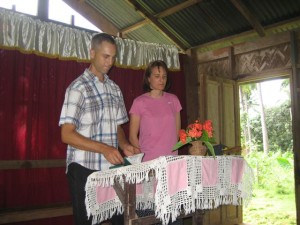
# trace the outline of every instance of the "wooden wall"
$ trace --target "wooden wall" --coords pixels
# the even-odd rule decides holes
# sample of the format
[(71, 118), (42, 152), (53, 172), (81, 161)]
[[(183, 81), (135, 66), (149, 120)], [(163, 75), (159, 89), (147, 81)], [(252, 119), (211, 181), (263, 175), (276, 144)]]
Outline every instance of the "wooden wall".
[[(185, 67), (187, 98), (186, 102), (187, 108), (187, 119), (190, 124), (196, 117), (201, 120), (208, 119), (212, 119), (214, 125), (217, 141), (231, 147), (240, 145), (239, 107), (238, 84), (256, 81), (262, 81), (282, 77), (290, 78), (292, 107), (293, 119), (292, 123), (293, 127), (294, 155), (295, 163), (295, 186), (296, 194), (297, 224), (300, 224), (300, 216), (299, 212), (300, 202), (300, 161), (299, 157), (300, 151), (300, 64), (300, 31), (292, 31), (261, 38), (230, 47), (218, 49), (208, 52), (202, 52), (201, 46), (190, 50), (186, 57)], [(229, 220), (225, 223), (220, 220), (219, 224), (234, 224), (234, 220)], [(219, 209), (220, 218), (224, 216), (224, 210)], [(234, 209), (233, 211), (239, 212), (239, 210)]]
[[(72, 211), (71, 202), (66, 202), (58, 204), (45, 205), (37, 207), (16, 208), (12, 209), (2, 210), (0, 212), (0, 224), (11, 224), (21, 222), (23, 223), (27, 221), (38, 220), (73, 215)], [(65, 159), (61, 160), (10, 160), (0, 161), (0, 172), (2, 171), (9, 170), (30, 169), (45, 168), (49, 169), (54, 168), (65, 168)]]

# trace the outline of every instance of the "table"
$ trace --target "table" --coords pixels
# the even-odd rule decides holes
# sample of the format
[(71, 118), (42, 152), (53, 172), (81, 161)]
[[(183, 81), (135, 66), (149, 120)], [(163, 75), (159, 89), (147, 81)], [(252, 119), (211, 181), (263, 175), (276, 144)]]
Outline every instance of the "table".
[[(171, 221), (175, 221), (178, 216), (182, 214), (192, 214), (201, 210), (217, 208), (221, 205), (242, 205), (242, 203), (247, 205), (251, 198), (254, 179), (253, 171), (243, 157), (239, 156), (218, 156), (214, 157), (206, 156), (199, 156), (182, 155), (178, 156), (163, 156), (151, 161), (104, 171), (94, 172), (88, 178), (86, 185), (86, 207), (88, 216), (93, 216), (93, 224), (109, 219), (114, 213), (124, 213), (126, 223), (131, 225), (131, 220), (136, 219), (135, 209), (145, 209), (149, 208), (155, 210), (155, 215), (164, 225)], [(155, 173), (155, 177), (150, 175)]]

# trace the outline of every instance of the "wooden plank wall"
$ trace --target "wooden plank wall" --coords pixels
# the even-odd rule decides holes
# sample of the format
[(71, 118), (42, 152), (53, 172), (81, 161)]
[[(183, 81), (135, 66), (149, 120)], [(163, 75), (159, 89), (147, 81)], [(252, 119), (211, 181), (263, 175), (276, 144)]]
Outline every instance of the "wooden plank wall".
[[(6, 209), (0, 211), (0, 224), (7, 224), (19, 222), (30, 221), (34, 220), (50, 218), (64, 216), (68, 216), (73, 214), (71, 204), (69, 201), (64, 203), (58, 204), (44, 205), (37, 207), (24, 208)], [(0, 161), (0, 170), (14, 170), (23, 169), (46, 168), (63, 168), (66, 164), (65, 159), (60, 160), (13, 160), (3, 161), (5, 160)]]

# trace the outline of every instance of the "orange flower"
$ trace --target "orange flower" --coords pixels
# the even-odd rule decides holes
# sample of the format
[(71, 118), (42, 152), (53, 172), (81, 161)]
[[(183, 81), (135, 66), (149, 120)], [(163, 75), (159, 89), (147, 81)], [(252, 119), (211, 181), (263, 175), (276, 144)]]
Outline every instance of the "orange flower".
[[(182, 129), (179, 132), (179, 142), (176, 147), (181, 146), (180, 143), (184, 145), (192, 141), (200, 140), (203, 141), (212, 141), (213, 139), (213, 129), (212, 122), (211, 120), (207, 120), (203, 123), (199, 123), (201, 122), (197, 120), (193, 123), (187, 126), (186, 130)], [(204, 131), (205, 133), (205, 134), (203, 133)]]
[(212, 121), (207, 119), (204, 123), (200, 123), (197, 119), (194, 123), (188, 125), (186, 129), (181, 129), (179, 132), (179, 140), (173, 148), (173, 152), (174, 151), (178, 149), (184, 145), (190, 143), (194, 141), (202, 141), (204, 145), (206, 145), (213, 156), (215, 156), (214, 150), (212, 144), (210, 143), (215, 143), (215, 141), (213, 137), (213, 130)]
[(195, 128), (197, 127), (194, 127), (192, 128), (187, 131), (187, 135), (191, 137), (192, 138), (197, 138), (201, 137), (202, 133), (202, 131), (198, 129)]
[(203, 129), (207, 131), (209, 137), (211, 138), (213, 136), (213, 132), (212, 121), (210, 120), (206, 120), (203, 125)]
[(179, 132), (179, 137), (181, 142), (184, 143), (186, 142), (186, 139), (187, 135), (185, 131), (186, 130), (181, 129)]
[(201, 130), (203, 129), (203, 127), (201, 123), (197, 120), (196, 120), (194, 124), (193, 124), (196, 129)]

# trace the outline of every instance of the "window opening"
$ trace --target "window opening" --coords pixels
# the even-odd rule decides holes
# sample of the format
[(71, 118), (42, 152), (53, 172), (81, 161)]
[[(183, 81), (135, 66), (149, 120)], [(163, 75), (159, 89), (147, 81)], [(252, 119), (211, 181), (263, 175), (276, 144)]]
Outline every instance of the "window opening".
[(70, 25), (71, 23), (71, 18), (73, 14), (74, 16), (74, 25), (78, 27), (95, 31), (101, 32), (102, 31), (74, 10), (64, 2), (61, 0), (49, 0), (49, 19), (52, 20), (68, 24)]
[(37, 12), (38, 0), (25, 0), (27, 1), (21, 0), (1, 0), (0, 3), (0, 7), (12, 10), (14, 6), (16, 11), (34, 16), (37, 16)]
[[(49, 11), (48, 13), (49, 17), (48, 19), (59, 22), (71, 25), (71, 20), (73, 14), (74, 17), (74, 26), (94, 31), (103, 32), (89, 21), (61, 0), (49, 0)], [(12, 10), (15, 8), (16, 11), (34, 16), (37, 16), (38, 8), (38, 0), (0, 0), (0, 7)]]

